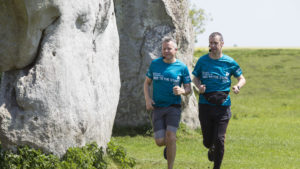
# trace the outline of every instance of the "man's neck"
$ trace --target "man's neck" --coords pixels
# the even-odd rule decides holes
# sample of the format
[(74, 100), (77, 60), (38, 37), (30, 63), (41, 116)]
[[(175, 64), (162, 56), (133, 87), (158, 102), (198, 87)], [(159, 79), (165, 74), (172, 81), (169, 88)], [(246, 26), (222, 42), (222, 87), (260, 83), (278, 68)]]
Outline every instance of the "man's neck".
[(220, 53), (209, 53), (210, 58), (214, 59), (218, 59), (222, 57), (223, 53), (222, 55), (222, 52), (218, 52)]
[(176, 58), (174, 57), (173, 57), (169, 59), (165, 58), (163, 60), (164, 62), (170, 64), (176, 62)]

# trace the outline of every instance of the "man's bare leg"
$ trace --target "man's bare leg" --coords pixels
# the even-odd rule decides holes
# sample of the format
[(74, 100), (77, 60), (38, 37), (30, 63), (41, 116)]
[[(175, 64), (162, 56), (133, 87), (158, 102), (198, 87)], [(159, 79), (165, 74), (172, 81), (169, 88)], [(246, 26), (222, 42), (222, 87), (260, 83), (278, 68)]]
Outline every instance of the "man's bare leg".
[(174, 164), (176, 153), (176, 133), (169, 131), (167, 131), (166, 134), (166, 139), (167, 153), (168, 169), (172, 169)]

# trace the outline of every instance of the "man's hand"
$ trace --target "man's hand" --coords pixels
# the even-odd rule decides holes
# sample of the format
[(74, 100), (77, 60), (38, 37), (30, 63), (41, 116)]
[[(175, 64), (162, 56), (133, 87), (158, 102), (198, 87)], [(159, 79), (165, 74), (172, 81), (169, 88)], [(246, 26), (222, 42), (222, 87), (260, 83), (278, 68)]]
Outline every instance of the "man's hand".
[(149, 99), (146, 99), (146, 109), (150, 111), (154, 110), (153, 104), (154, 105), (155, 104), (153, 100), (151, 98), (147, 98)]
[(240, 91), (240, 89), (238, 85), (236, 85), (232, 87), (233, 92), (236, 94), (238, 94)]
[(174, 86), (173, 89), (173, 91), (174, 95), (178, 95), (185, 94), (185, 89), (182, 88), (178, 86)]
[(241, 76), (237, 77), (238, 83), (232, 87), (233, 92), (236, 94), (238, 94), (240, 91), (241, 87), (242, 87), (246, 84), (246, 80), (243, 75), (239, 75)]
[(206, 85), (201, 85), (197, 86), (199, 90), (200, 94), (201, 94), (205, 93), (206, 87)]
[(153, 100), (151, 99), (149, 91), (150, 86), (152, 82), (152, 79), (151, 79), (147, 77), (146, 78), (144, 84), (144, 92), (146, 105), (146, 109), (148, 110), (152, 110), (154, 109), (153, 105), (155, 104)]

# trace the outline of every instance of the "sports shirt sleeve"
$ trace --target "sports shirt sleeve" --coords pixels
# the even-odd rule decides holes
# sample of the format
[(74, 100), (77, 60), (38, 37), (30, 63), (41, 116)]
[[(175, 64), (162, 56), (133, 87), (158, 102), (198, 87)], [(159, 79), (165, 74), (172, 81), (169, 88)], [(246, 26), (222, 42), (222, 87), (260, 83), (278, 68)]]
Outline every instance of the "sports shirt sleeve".
[(201, 70), (200, 72), (201, 68), (200, 70), (201, 65), (200, 67), (200, 60), (199, 62), (200, 58), (199, 58), (194, 69), (192, 73), (194, 76), (199, 78), (200, 76)]
[(152, 67), (152, 62), (148, 69), (146, 75), (147, 77), (153, 80), (153, 76)]
[(242, 73), (242, 71), (240, 67), (236, 61), (233, 61), (233, 71), (232, 69), (233, 72), (232, 73), (234, 77), (239, 77)]
[(188, 66), (185, 66), (183, 74), (183, 83), (186, 84), (191, 82), (191, 80), (188, 68), (186, 67)]

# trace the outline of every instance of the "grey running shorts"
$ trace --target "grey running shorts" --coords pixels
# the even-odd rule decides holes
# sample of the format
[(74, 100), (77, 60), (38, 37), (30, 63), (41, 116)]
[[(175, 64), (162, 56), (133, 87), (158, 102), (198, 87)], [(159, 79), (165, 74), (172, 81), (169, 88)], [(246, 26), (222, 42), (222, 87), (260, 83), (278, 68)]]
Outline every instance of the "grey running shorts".
[(164, 138), (166, 130), (169, 131), (177, 133), (176, 132), (179, 125), (181, 114), (181, 108), (179, 107), (174, 106), (170, 106), (168, 107), (155, 107), (155, 108), (152, 112), (152, 121), (154, 133), (154, 138)]

